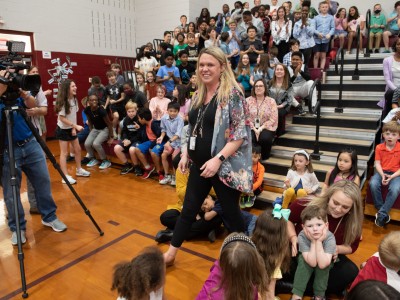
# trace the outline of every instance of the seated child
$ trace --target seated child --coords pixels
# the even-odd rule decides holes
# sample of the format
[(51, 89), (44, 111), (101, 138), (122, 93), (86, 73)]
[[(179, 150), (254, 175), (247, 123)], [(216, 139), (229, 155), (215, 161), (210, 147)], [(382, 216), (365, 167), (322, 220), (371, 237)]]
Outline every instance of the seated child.
[(395, 105), (397, 102), (397, 107), (391, 109), (388, 114), (382, 122), (385, 123), (392, 121), (397, 121), (399, 124), (400, 118), (400, 87), (399, 87), (394, 90), (392, 103)]
[(270, 59), (270, 66), (273, 70), (274, 69), (276, 65), (280, 63), (278, 57), (277, 59), (278, 53), (278, 48), (276, 46), (272, 46), (270, 49), (269, 55)]
[(111, 70), (115, 72), (116, 76), (116, 80), (119, 85), (123, 85), (124, 81), (125, 83), (124, 77), (120, 74), (121, 70), (121, 66), (119, 64), (115, 63), (111, 64)]
[(350, 290), (352, 290), (359, 282), (367, 280), (377, 280), (388, 284), (400, 292), (400, 277), (399, 273), (400, 269), (400, 230), (391, 232), (383, 238), (379, 245), (378, 251), (373, 256), (369, 258), (364, 267), (360, 271), (358, 275), (351, 285)]
[[(151, 112), (148, 108), (142, 108), (138, 113), (138, 117), (140, 125), (144, 125), (144, 129), (142, 129), (143, 136), (141, 138), (141, 143), (135, 147), (135, 152), (131, 154), (131, 158), (135, 156), (139, 159), (142, 164), (144, 168), (144, 172), (141, 178), (147, 179), (155, 171), (155, 167), (150, 166), (146, 156), (149, 152), (154, 153), (159, 157), (163, 150), (163, 144), (157, 145), (156, 142), (157, 136), (160, 136), (161, 134), (160, 122), (153, 120)], [(163, 175), (160, 169), (158, 170), (159, 180), (163, 179)]]
[(188, 52), (188, 58), (189, 64), (194, 65), (192, 66), (196, 67), (196, 63), (198, 59), (198, 52), (199, 52), (197, 44), (195, 42), (195, 34), (193, 33), (188, 33), (187, 36), (188, 43), (186, 49), (184, 50)]
[[(369, 183), (372, 197), (376, 208), (378, 211), (376, 215), (375, 224), (380, 227), (382, 227), (390, 221), (390, 211), (400, 193), (400, 143), (398, 142), (400, 131), (400, 125), (395, 121), (391, 121), (383, 125), (382, 132), (384, 142), (378, 145), (377, 146), (375, 152), (375, 173), (371, 178)], [(388, 193), (385, 200), (382, 196), (382, 186), (388, 186)]]
[(98, 76), (93, 76), (91, 82), (91, 86), (88, 90), (88, 94), (89, 96), (95, 94), (98, 98), (100, 106), (101, 104), (104, 108), (106, 103), (107, 98), (106, 91), (105, 87), (103, 86), (101, 82), (101, 78)]
[(183, 50), (178, 53), (178, 55), (181, 62), (181, 63), (178, 68), (179, 70), (182, 83), (186, 85), (190, 82), (190, 78), (192, 74), (196, 72), (196, 66), (188, 62), (188, 52), (185, 50)]
[(164, 53), (164, 55), (165, 65), (161, 66), (158, 71), (156, 77), (156, 83), (159, 83), (163, 85), (166, 89), (166, 93), (167, 97), (171, 97), (175, 85), (181, 83), (179, 69), (175, 66), (173, 66), (174, 58), (174, 54), (168, 51)]
[(243, 194), (240, 199), (240, 207), (242, 208), (249, 207), (253, 206), (256, 198), (263, 190), (263, 184), (265, 168), (259, 161), (261, 157), (261, 147), (257, 145), (252, 145), (252, 159), (253, 181), (253, 195)]
[(99, 162), (94, 156), (94, 150), (96, 150), (99, 156), (100, 160), (102, 160), (101, 164), (99, 168), (101, 169), (105, 169), (111, 166), (111, 162), (107, 159), (106, 154), (103, 148), (102, 144), (108, 139), (108, 144), (111, 144), (113, 140), (112, 124), (105, 109), (100, 105), (98, 99), (96, 95), (91, 95), (88, 100), (89, 106), (84, 109), (90, 129), (90, 133), (89, 134), (85, 141), (85, 148), (88, 154), (87, 159), (91, 159), (87, 164), (88, 167), (96, 166)]
[[(114, 139), (118, 139), (121, 137), (117, 135), (116, 129), (119, 121), (123, 119), (125, 115), (125, 111), (124, 107), (125, 105), (124, 100), (125, 96), (124, 94), (122, 85), (119, 84), (116, 79), (116, 73), (113, 71), (108, 71), (107, 76), (109, 80), (109, 84), (106, 86), (106, 90), (107, 100), (104, 108), (107, 108), (109, 104), (110, 106), (113, 118), (112, 122), (113, 124), (113, 129)], [(120, 136), (120, 130), (119, 133)]]
[(304, 150), (299, 150), (294, 153), (290, 169), (288, 170), (287, 177), (284, 182), (284, 188), (286, 188), (283, 195), (284, 196), (282, 206), (284, 208), (288, 208), (289, 204), (298, 198), (313, 194), (318, 190), (319, 186), (319, 182), (313, 170), (312, 163), (308, 153)]
[(117, 290), (119, 296), (117, 300), (144, 299), (160, 300), (164, 299), (164, 294), (163, 289), (165, 282), (165, 266), (162, 253), (156, 246), (146, 248), (142, 251), (130, 262), (125, 262), (117, 264), (114, 268), (113, 280), (111, 290)]
[[(123, 166), (120, 172), (121, 175), (124, 175), (128, 173), (133, 169), (136, 176), (141, 176), (142, 172), (139, 166), (139, 162), (135, 154), (135, 150), (137, 146), (140, 141), (139, 131), (140, 127), (137, 115), (137, 104), (129, 100), (125, 106), (127, 115), (122, 122), (122, 126), (121, 141), (114, 147), (114, 151), (119, 160), (122, 162)], [(129, 153), (133, 164), (129, 163), (125, 153)]]
[(313, 287), (315, 300), (325, 300), (325, 293), (329, 277), (329, 271), (333, 264), (332, 259), (336, 251), (336, 241), (334, 235), (328, 229), (327, 214), (326, 210), (315, 205), (309, 205), (301, 212), (301, 217), (303, 229), (299, 234), (298, 239), (299, 251), (301, 252), (298, 258), (298, 264), (294, 278), (292, 294), (293, 292), (292, 300), (302, 299), (305, 289), (312, 274), (315, 273)]
[(195, 300), (220, 299), (264, 299), (267, 292), (266, 279), (267, 277), (263, 261), (251, 239), (244, 235), (239, 233), (232, 233), (223, 242), (219, 259), (215, 261), (210, 270), (210, 273), (201, 290)]
[(167, 107), (171, 100), (165, 97), (166, 91), (164, 86), (158, 84), (157, 89), (157, 97), (152, 98), (149, 103), (149, 108), (152, 114), (153, 119), (159, 121), (165, 115), (167, 115)]
[[(180, 152), (180, 135), (185, 122), (183, 120), (179, 113), (180, 106), (178, 102), (169, 102), (167, 109), (168, 115), (164, 115), (161, 119), (161, 135), (157, 140), (157, 144), (162, 144), (165, 139), (169, 139), (164, 144), (164, 149), (161, 156), (162, 160), (162, 164), (164, 171), (164, 178), (160, 180), (160, 184), (170, 184), (174, 187), (176, 183), (175, 176), (175, 171), (173, 168), (173, 175), (170, 175), (170, 166), (169, 161), (172, 157), (172, 161)], [(159, 157), (152, 152), (153, 160), (157, 166), (156, 161), (159, 161)]]

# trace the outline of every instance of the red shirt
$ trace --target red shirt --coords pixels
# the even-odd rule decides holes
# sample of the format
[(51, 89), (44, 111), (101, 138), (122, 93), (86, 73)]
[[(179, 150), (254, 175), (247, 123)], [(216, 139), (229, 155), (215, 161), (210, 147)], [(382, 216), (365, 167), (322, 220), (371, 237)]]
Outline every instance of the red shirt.
[(395, 147), (391, 150), (387, 149), (386, 144), (384, 143), (380, 144), (376, 147), (375, 154), (375, 161), (380, 161), (381, 166), (384, 171), (395, 172), (400, 169), (400, 143), (398, 142), (397, 141)]

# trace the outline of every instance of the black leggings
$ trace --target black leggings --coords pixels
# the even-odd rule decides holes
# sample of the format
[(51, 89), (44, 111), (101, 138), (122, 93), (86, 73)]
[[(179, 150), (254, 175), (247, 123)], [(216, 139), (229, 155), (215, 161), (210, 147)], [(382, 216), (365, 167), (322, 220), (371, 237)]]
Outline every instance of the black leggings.
[(388, 89), (385, 93), (385, 97), (384, 95), (385, 101), (385, 107), (382, 113), (382, 120), (385, 118), (392, 108), (392, 105), (393, 103), (397, 104), (397, 98), (394, 102), (393, 99), (394, 90)]
[(288, 113), (288, 111), (284, 108), (279, 108), (278, 111), (278, 121), (277, 136), (280, 136), (284, 134), (285, 132), (285, 122), (286, 118), (285, 117)]
[(227, 186), (222, 182), (220, 180), (217, 174), (210, 178), (205, 178), (200, 176), (202, 171), (194, 164), (192, 164), (188, 180), (183, 209), (179, 218), (176, 224), (171, 244), (173, 246), (179, 248), (183, 242), (188, 237), (192, 225), (195, 221), (197, 213), (200, 209), (203, 202), (212, 187), (214, 188), (218, 199), (221, 204), (224, 215), (224, 223), (229, 232), (244, 232), (244, 224), (238, 203), (241, 192)]
[[(203, 218), (195, 221), (192, 225), (189, 233), (186, 239), (189, 240), (199, 236), (208, 234), (212, 230), (216, 229), (220, 227), (222, 223), (222, 218), (218, 215), (211, 219), (212, 220), (207, 221)], [(178, 219), (181, 213), (175, 209), (166, 210), (166, 211), (160, 215), (160, 219), (161, 223), (169, 229), (174, 230)]]
[(262, 150), (261, 155), (263, 160), (268, 159), (270, 156), (271, 149), (273, 141), (275, 136), (275, 132), (264, 129), (260, 134), (257, 142), (255, 134), (253, 130), (251, 131), (252, 135), (252, 143), (255, 145), (260, 145)]
[[(334, 263), (334, 265), (329, 273), (329, 277), (328, 284), (326, 292), (327, 295), (334, 294), (339, 296), (343, 296), (343, 293), (348, 286), (352, 283), (357, 276), (359, 271), (358, 267), (348, 258), (344, 255), (338, 255), (338, 261)], [(281, 280), (293, 282), (295, 273), (297, 266), (297, 257), (292, 259), (290, 269), (290, 274), (284, 274)], [(313, 295), (313, 283), (314, 275), (312, 275), (308, 283), (305, 293), (309, 295)]]
[(278, 49), (278, 53), (277, 57), (280, 62), (283, 62), (283, 57), (290, 51), (290, 47), (288, 42), (281, 40), (279, 44), (278, 45), (274, 43), (274, 47), (275, 45)]

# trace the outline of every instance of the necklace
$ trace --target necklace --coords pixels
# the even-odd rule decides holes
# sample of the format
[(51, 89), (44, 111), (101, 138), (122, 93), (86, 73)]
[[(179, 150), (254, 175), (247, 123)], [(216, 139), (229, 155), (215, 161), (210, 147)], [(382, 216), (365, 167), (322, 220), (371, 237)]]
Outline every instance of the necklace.
[(335, 234), (338, 229), (338, 228), (340, 225), (344, 217), (345, 216), (342, 216), (337, 225), (333, 233), (334, 236)]

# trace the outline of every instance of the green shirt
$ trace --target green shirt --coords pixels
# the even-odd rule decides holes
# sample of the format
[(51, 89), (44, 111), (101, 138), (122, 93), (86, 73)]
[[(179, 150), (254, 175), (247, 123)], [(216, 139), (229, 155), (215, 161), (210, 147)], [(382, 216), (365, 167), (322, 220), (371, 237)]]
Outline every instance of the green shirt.
[[(375, 34), (378, 33), (383, 33), (384, 28), (386, 26), (386, 20), (385, 16), (381, 13), (378, 15), (374, 15), (376, 14), (371, 15), (370, 28), (370, 32)], [(383, 25), (384, 27), (375, 28), (374, 27), (375, 24), (379, 26)]]

